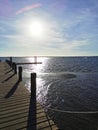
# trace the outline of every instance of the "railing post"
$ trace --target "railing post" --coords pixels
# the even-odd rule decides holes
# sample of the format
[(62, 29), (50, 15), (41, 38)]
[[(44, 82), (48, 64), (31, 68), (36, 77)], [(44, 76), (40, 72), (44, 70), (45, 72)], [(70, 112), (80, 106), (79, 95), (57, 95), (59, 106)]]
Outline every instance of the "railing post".
[(19, 67), (18, 69), (19, 77), (19, 81), (22, 81), (22, 67)]
[(17, 74), (17, 67), (16, 63), (13, 63), (12, 68), (13, 69), (15, 74)]
[(14, 71), (16, 75), (17, 73), (17, 66), (15, 62), (14, 67)]
[(31, 73), (31, 99), (35, 100), (33, 101), (36, 102), (36, 73)]
[(12, 57), (10, 57), (10, 65), (12, 68)]

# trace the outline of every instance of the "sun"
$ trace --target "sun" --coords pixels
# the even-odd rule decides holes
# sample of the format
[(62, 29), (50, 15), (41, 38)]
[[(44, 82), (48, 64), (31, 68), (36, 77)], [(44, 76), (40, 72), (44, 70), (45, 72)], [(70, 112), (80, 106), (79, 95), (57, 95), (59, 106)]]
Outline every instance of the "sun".
[(44, 35), (45, 30), (44, 23), (40, 21), (32, 21), (29, 25), (29, 32), (32, 37), (43, 37)]
[(47, 32), (49, 32), (47, 30), (48, 26), (46, 25), (48, 25), (46, 20), (42, 19), (43, 18), (39, 18), (33, 17), (35, 18), (29, 17), (25, 18), (23, 18), (20, 23), (18, 23), (17, 29), (19, 29), (19, 33), (25, 37), (25, 38), (29, 38), (29, 40), (33, 40), (32, 39), (37, 41), (41, 40), (45, 40), (47, 36)]

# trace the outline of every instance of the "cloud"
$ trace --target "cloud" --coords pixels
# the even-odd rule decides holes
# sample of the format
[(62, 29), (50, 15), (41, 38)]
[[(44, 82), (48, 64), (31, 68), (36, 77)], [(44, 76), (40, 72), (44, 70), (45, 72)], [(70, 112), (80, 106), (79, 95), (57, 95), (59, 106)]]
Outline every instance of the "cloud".
[[(11, 51), (12, 49), (12, 53), (16, 54), (15, 53), (15, 51), (17, 56), (17, 51), (18, 51), (20, 55), (24, 53), (26, 54), (24, 55), (30, 55), (28, 54), (37, 55), (35, 54), (40, 55), (48, 55), (52, 53), (50, 52), (57, 54), (58, 50), (58, 49), (61, 45), (62, 42), (64, 42), (64, 40), (62, 36), (61, 32), (59, 32), (59, 30), (58, 25), (56, 21), (52, 19), (48, 20), (44, 18), (40, 17), (35, 18), (35, 14), (33, 19), (33, 13), (30, 18), (30, 16), (24, 17), (17, 21), (12, 22), (14, 23), (9, 23), (11, 28), (17, 32), (13, 34), (11, 34), (11, 33), (4, 36), (4, 39), (7, 39), (8, 43), (7, 44)], [(28, 29), (28, 25), (30, 25), (31, 24), (33, 20), (38, 20), (44, 23), (45, 27), (44, 29), (45, 31), (44, 37), (40, 38), (33, 37), (30, 33)]]
[(43, 5), (39, 3), (37, 3), (35, 4), (29, 5), (23, 8), (22, 8), (16, 12), (17, 15), (23, 13), (32, 9), (41, 7)]
[[(14, 28), (14, 31), (15, 29), (17, 33), (14, 35), (15, 34), (6, 35), (6, 39), (7, 37), (10, 41), (10, 43), (15, 43), (18, 47), (18, 45), (21, 46), (25, 46), (23, 47), (27, 46), (28, 48), (33, 46), (33, 47), (35, 46), (39, 48), (39, 46), (45, 47), (47, 47), (45, 48), (50, 47), (50, 48), (56, 46), (56, 45), (58, 46), (63, 42), (64, 42), (61, 32), (59, 32), (59, 30), (57, 22), (55, 20), (51, 19), (50, 20), (42, 17), (39, 17), (39, 15), (35, 17), (35, 16), (32, 12), (31, 16), (29, 15), (23, 16), (20, 20), (16, 21), (14, 22), (16, 23), (11, 24), (12, 28)], [(38, 21), (42, 23), (44, 27), (44, 35), (40, 38), (41, 37), (37, 37), (39, 38), (33, 37), (32, 32), (30, 32), (32, 27), (32, 25), (30, 29), (30, 24), (31, 26), (33, 21)], [(29, 26), (30, 30), (28, 28)]]
[(68, 48), (72, 49), (77, 48), (78, 48), (89, 45), (87, 38), (86, 40), (74, 40), (70, 43), (69, 44)]
[(68, 29), (68, 28), (77, 27), (75, 26), (83, 27), (87, 27), (91, 24), (95, 22), (96, 18), (97, 16), (98, 18), (98, 16), (93, 10), (95, 9), (87, 8), (82, 8), (82, 9), (75, 13), (73, 13), (73, 15), (68, 16), (68, 19), (66, 18), (64, 23), (63, 24), (64, 27)]
[[(85, 53), (86, 55), (86, 50), (85, 52), (84, 48), (87, 48), (89, 41), (86, 37), (86, 39), (79, 39), (81, 38), (75, 37), (70, 38), (69, 32), (68, 34), (67, 31), (64, 31), (63, 33), (61, 26), (58, 21), (55, 20), (55, 19), (44, 14), (44, 16), (42, 15), (39, 16), (39, 14), (35, 16), (35, 15), (34, 11), (32, 14), (26, 14), (22, 17), (15, 21), (12, 21), (12, 23), (9, 22), (10, 30), (11, 28), (12, 32), (11, 31), (9, 35), (8, 32), (4, 37), (4, 39), (7, 39), (7, 41), (6, 45), (8, 50), (6, 50), (6, 52), (8, 51), (9, 53), (9, 50), (11, 54), (16, 56), (19, 55), (56, 55), (72, 55)], [(43, 38), (42, 39), (38, 38), (34, 38), (32, 35), (28, 35), (30, 34), (28, 31), (28, 25), (31, 25), (32, 21), (33, 21), (36, 20), (43, 22), (45, 26), (45, 33)], [(12, 33), (15, 31), (17, 33)], [(18, 51), (18, 55), (17, 53)]]

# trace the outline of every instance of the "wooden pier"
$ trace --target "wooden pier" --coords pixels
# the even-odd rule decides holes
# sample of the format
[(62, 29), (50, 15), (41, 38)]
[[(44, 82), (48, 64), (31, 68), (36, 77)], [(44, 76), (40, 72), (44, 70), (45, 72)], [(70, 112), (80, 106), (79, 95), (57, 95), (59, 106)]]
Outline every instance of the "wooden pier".
[(31, 94), (29, 92), (26, 88), (21, 80), (19, 80), (19, 78), (18, 74), (14, 73), (14, 72), (6, 62), (0, 62), (0, 130), (58, 130), (58, 129), (54, 122), (49, 118), (40, 104), (33, 101)]
[(22, 65), (35, 64), (42, 64), (42, 62), (32, 62), (26, 63), (28, 62), (25, 62), (21, 63), (17, 63), (17, 65)]

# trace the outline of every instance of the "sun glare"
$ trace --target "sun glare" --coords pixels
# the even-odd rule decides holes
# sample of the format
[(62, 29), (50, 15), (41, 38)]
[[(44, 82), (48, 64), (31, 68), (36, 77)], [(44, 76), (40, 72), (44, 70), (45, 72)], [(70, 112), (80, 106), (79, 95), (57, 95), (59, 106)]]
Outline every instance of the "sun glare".
[(26, 37), (24, 38), (29, 38), (31, 41), (31, 39), (39, 41), (41, 39), (45, 39), (47, 34), (47, 29), (48, 25), (46, 21), (44, 19), (38, 18), (26, 17), (28, 18), (23, 18), (20, 23), (19, 22), (17, 28), (19, 32), (19, 33), (23, 35), (24, 36)]
[(44, 30), (45, 32), (44, 27), (44, 23), (43, 23), (40, 21), (33, 21), (33, 22), (29, 24), (29, 32), (32, 37), (39, 37), (37, 38), (42, 37), (44, 36)]

